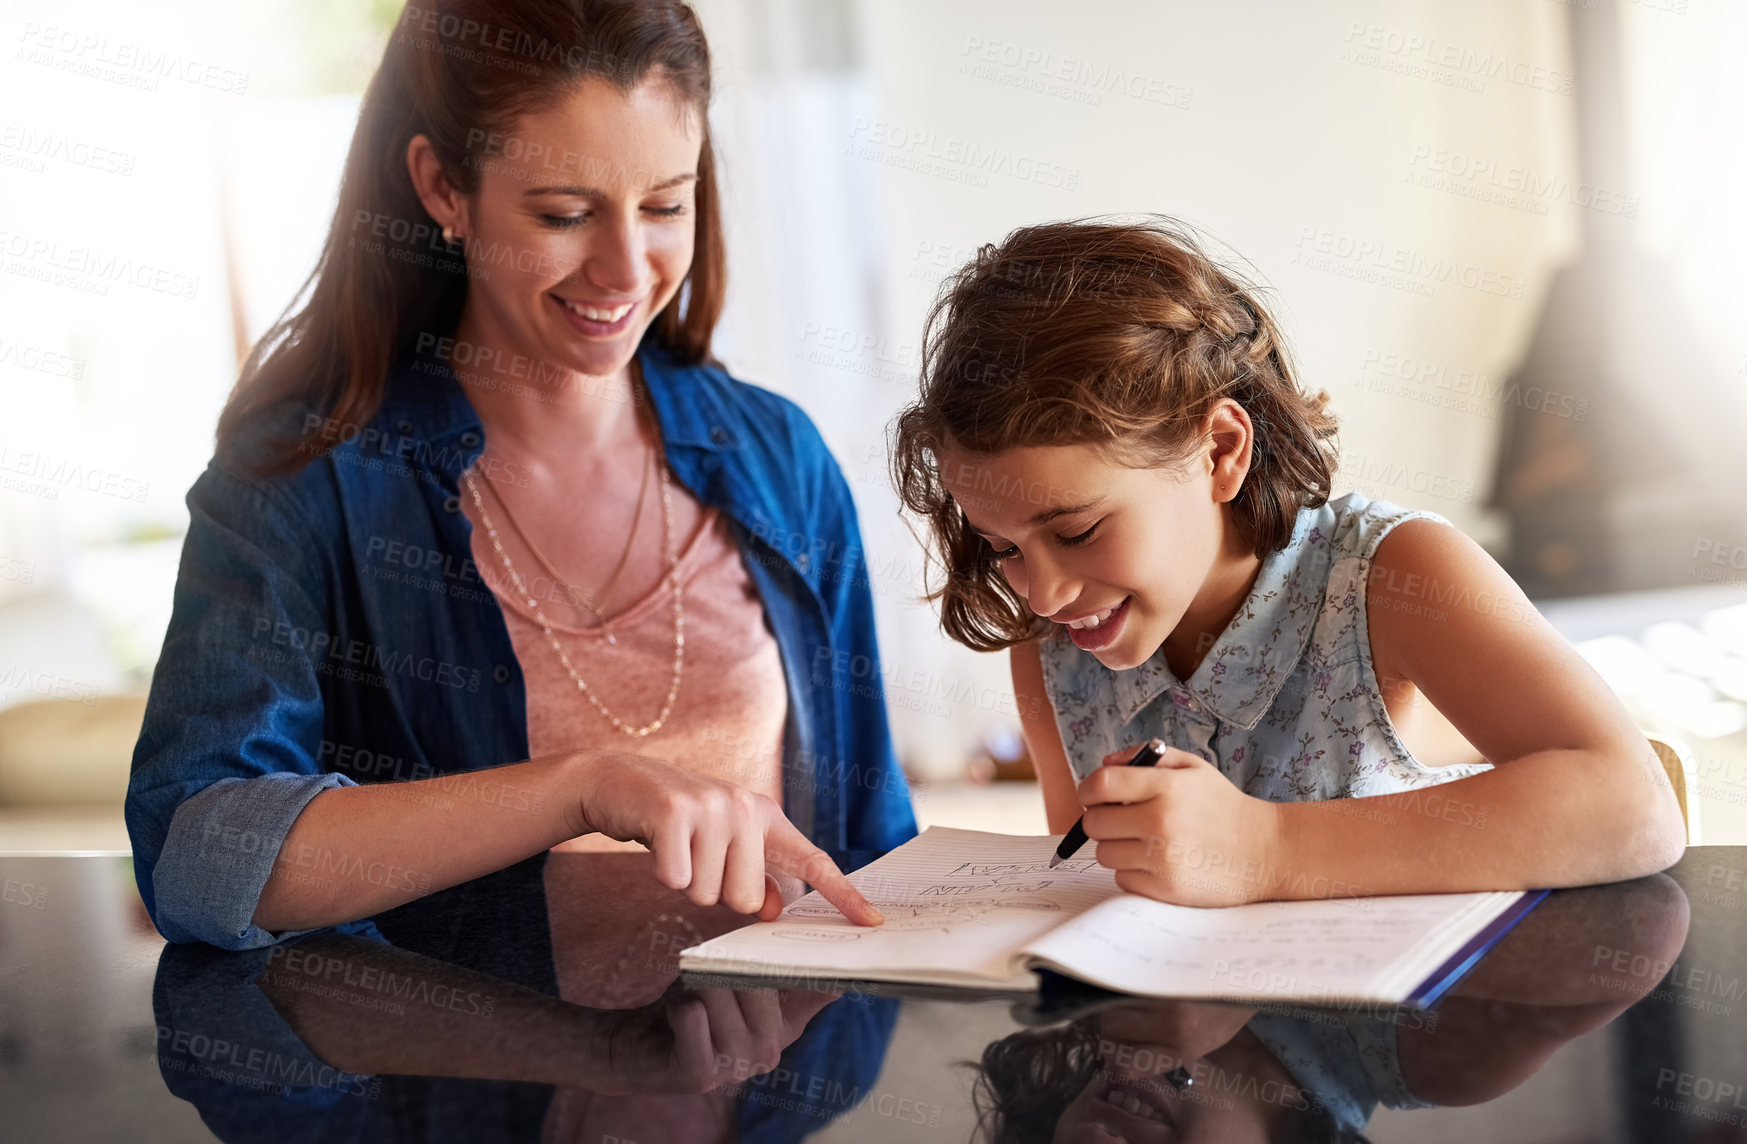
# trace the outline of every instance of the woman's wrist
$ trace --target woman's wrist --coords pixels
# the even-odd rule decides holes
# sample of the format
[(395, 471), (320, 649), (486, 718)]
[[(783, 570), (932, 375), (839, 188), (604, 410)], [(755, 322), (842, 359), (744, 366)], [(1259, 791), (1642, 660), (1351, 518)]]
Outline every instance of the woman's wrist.
[(556, 772), (560, 806), (571, 838), (594, 833), (598, 830), (589, 820), (588, 807), (595, 802), (594, 789), (597, 777), (599, 757), (597, 752), (590, 750), (575, 750), (551, 756), (546, 760)]

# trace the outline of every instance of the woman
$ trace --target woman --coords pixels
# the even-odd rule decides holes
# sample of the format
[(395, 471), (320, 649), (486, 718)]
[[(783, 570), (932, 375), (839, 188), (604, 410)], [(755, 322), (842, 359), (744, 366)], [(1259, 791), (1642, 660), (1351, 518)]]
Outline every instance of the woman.
[(893, 760), (877, 673), (840, 679), (836, 665), (876, 662), (871, 604), (848, 487), (810, 422), (792, 403), (736, 381), (710, 362), (710, 336), (723, 302), (723, 250), (708, 123), (709, 55), (694, 14), (674, 0), (455, 0), (406, 9), (365, 98), (332, 225), (303, 310), (282, 320), (256, 347), (220, 420), (216, 457), (188, 495), (191, 518), (167, 637), (133, 764), (126, 811), (141, 895), (165, 937), (243, 949), (371, 915), (510, 865), (578, 836), (649, 845), (656, 877), (694, 902), (773, 917), (783, 898), (768, 868), (811, 882), (861, 925), (880, 917), (840, 874), (915, 834), (907, 791)]

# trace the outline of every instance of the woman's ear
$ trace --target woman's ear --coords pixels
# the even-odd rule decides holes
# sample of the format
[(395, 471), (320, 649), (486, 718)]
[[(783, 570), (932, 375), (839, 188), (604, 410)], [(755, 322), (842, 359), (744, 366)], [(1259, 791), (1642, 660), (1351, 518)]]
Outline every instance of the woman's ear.
[(421, 133), (413, 136), (408, 145), (406, 159), (410, 178), (423, 206), (441, 228), (452, 228), (465, 235), (467, 198), (452, 185), (443, 170), (441, 162), (428, 138)]
[(1228, 503), (1237, 496), (1249, 471), (1253, 456), (1254, 434), (1252, 422), (1246, 410), (1236, 401), (1226, 398), (1218, 401), (1207, 415), (1204, 424), (1205, 437), (1210, 441), (1209, 461), (1215, 503)]

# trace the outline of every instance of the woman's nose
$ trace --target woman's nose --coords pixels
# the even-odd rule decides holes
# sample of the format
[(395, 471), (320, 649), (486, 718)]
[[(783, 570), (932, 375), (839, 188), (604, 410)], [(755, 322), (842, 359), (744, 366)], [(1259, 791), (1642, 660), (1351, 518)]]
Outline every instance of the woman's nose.
[(603, 290), (626, 295), (639, 293), (647, 282), (647, 248), (638, 220), (631, 216), (597, 229), (586, 261), (585, 270), (590, 282)]

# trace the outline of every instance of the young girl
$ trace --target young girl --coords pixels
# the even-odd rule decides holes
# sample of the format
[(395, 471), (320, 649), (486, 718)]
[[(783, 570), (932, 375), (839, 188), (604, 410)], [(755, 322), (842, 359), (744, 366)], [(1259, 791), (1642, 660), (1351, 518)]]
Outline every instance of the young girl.
[[(1052, 831), (1064, 832), (1085, 808), (1085, 830), (1122, 888), (1182, 904), (1209, 905), (1271, 899), (1564, 886), (1637, 877), (1671, 865), (1684, 849), (1684, 824), (1662, 769), (1616, 698), (1481, 548), (1438, 516), (1351, 494), (1331, 502), (1336, 420), (1298, 386), (1278, 328), (1252, 287), (1212, 261), (1180, 223), (1155, 218), (1135, 223), (1062, 222), (1025, 228), (984, 249), (945, 288), (925, 328), (921, 396), (898, 419), (892, 469), (903, 503), (925, 518), (948, 578), (936, 592), (945, 633), (974, 650), (1010, 649), (1014, 685)], [(1152, 770), (1119, 766), (1154, 736), (1172, 748)]]

